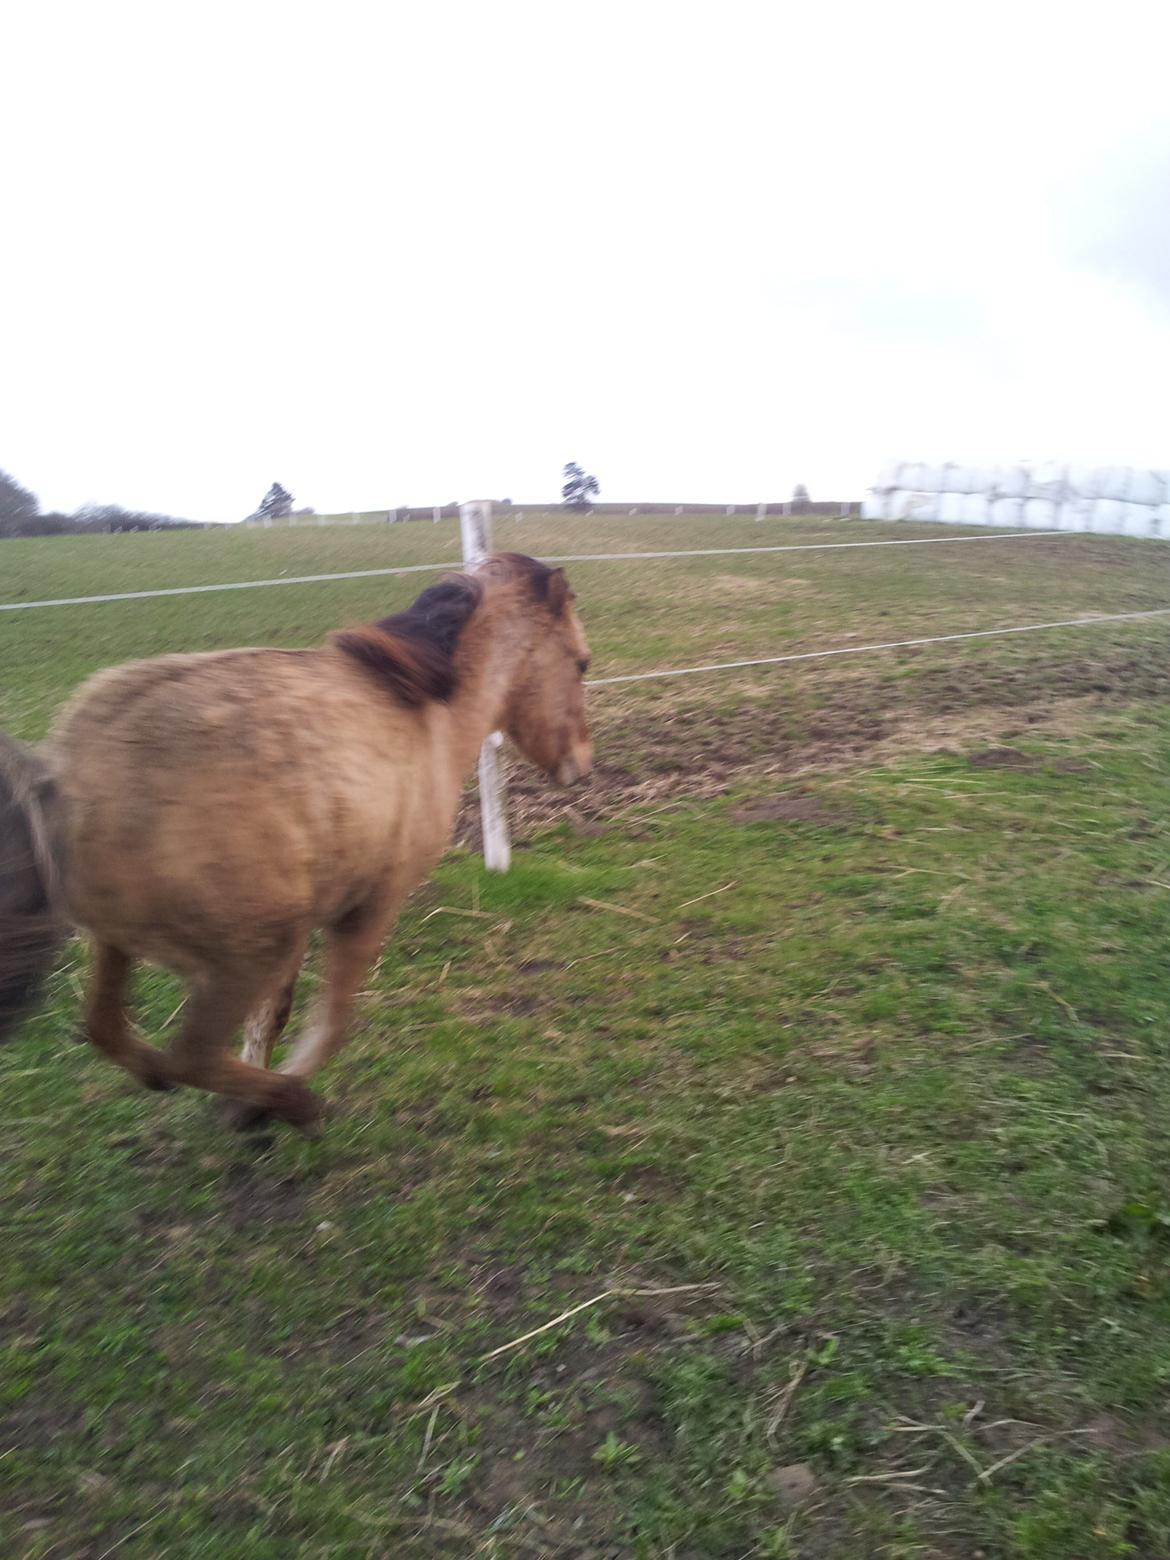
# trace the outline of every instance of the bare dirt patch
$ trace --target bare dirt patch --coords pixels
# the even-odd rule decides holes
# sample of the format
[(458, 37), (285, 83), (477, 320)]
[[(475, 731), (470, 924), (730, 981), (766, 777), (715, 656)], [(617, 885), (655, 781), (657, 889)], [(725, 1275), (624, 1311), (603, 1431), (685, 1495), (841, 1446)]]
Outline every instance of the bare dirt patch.
[(41, 1390), (34, 1399), (24, 1401), (0, 1417), (0, 1455), (30, 1448), (49, 1448), (58, 1436), (74, 1431), (84, 1423), (84, 1413), (79, 1407), (47, 1399)]
[(1029, 770), (1049, 769), (1068, 774), (1082, 774), (1091, 772), (1091, 766), (1083, 761), (1071, 758), (1053, 758), (1027, 753), (1013, 747), (991, 747), (968, 754), (968, 762), (975, 769), (1006, 769)]
[(1032, 768), (1032, 761), (1029, 756), (1016, 749), (1008, 747), (991, 747), (969, 754), (968, 761), (973, 768)]
[(234, 1229), (254, 1230), (266, 1226), (274, 1227), (296, 1222), (304, 1218), (310, 1187), (303, 1178), (293, 1175), (272, 1176), (260, 1159), (254, 1164), (241, 1162), (231, 1165), (222, 1179), (220, 1213)]
[(746, 824), (761, 822), (798, 822), (834, 826), (841, 824), (840, 817), (822, 805), (816, 798), (798, 795), (786, 796), (782, 795), (750, 801), (733, 808), (730, 815), (734, 822)]
[(508, 995), (493, 992), (487, 993), (478, 988), (464, 988), (448, 1004), (451, 1010), (457, 1013), (468, 1022), (478, 1024), (489, 1024), (501, 1016), (529, 1017), (552, 1005), (551, 1000), (531, 993), (523, 993)]

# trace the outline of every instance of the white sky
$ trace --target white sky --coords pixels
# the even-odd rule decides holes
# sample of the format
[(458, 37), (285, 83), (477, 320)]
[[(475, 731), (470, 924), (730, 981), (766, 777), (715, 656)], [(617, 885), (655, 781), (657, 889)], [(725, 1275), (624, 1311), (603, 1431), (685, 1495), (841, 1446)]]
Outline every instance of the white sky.
[(786, 496), (798, 480), (823, 497), (858, 496), (885, 457), (982, 461), (1047, 458), (1170, 466), (1170, 12), (1163, 3), (783, 3), (509, 0), (463, 4), (8, 0), (0, 139), (5, 204), (0, 260), (0, 464), (53, 508), (100, 500), (212, 520), (240, 518), (276, 478), (319, 511), (487, 496), (550, 500), (570, 458), (599, 474), (603, 497), (745, 501)]

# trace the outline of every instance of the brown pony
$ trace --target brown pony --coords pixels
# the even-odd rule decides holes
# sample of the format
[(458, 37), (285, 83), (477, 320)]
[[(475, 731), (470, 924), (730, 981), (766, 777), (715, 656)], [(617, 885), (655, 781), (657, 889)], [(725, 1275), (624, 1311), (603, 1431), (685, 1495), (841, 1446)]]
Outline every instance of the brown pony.
[[(308, 1131), (323, 1107), (306, 1082), (343, 1044), (354, 994), (408, 895), (428, 876), (450, 838), (463, 785), (483, 741), (498, 728), (538, 767), (562, 785), (583, 779), (592, 765), (582, 688), (588, 650), (564, 573), (515, 553), (427, 588), (407, 612), (332, 636), (324, 647), (308, 650), (248, 649), (161, 657), (99, 672), (75, 695), (38, 753), (0, 741), (0, 1039), (29, 1007), (69, 921), (87, 930), (94, 945), (84, 1036), (149, 1088), (190, 1084), (228, 1097), (243, 1122), (274, 1116)], [(126, 981), (137, 958), (179, 974), (189, 988), (183, 1026), (169, 1053), (146, 1044), (132, 1030), (125, 1011)], [(311, 932), (324, 928), (328, 977), (306, 1028), (278, 1070), (267, 1071)], [(243, 1060), (229, 1054), (232, 1037), (248, 1022)]]

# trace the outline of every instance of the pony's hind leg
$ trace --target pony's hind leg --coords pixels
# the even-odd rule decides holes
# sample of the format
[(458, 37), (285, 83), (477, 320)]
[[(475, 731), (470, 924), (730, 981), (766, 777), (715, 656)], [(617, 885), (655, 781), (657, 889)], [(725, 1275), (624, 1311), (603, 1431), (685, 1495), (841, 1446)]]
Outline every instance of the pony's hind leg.
[(206, 971), (192, 986), (182, 1031), (176, 1040), (170, 1057), (171, 1071), (176, 1080), (218, 1094), (244, 1108), (285, 1121), (305, 1131), (311, 1130), (322, 1112), (321, 1102), (301, 1080), (252, 1066), (232, 1055), (229, 1049), (237, 1030), (253, 1009), (260, 994), (274, 984), (272, 970), (218, 969)]
[(140, 1039), (133, 1031), (126, 1013), (126, 989), (132, 965), (130, 956), (114, 945), (98, 941), (94, 943), (89, 987), (82, 1036), (111, 1059), (126, 1069), (145, 1087), (158, 1090), (170, 1089), (173, 1085), (168, 1056)]

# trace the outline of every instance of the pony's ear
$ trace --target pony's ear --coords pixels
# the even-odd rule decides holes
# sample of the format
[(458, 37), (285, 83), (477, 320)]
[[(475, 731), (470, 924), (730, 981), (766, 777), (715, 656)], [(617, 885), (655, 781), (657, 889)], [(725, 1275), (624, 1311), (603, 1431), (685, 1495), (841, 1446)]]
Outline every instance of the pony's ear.
[(551, 571), (547, 579), (545, 599), (554, 616), (562, 615), (566, 606), (574, 597), (563, 569), (558, 568)]

